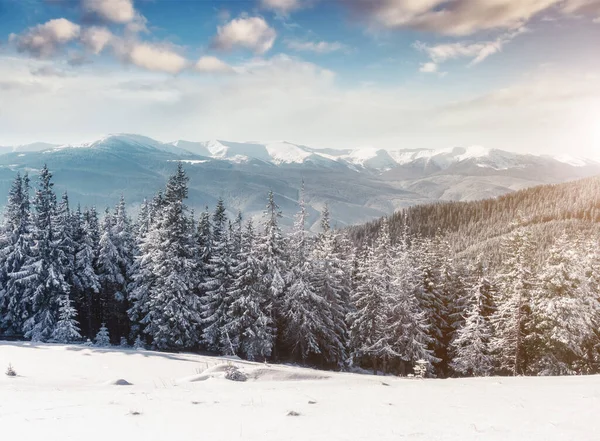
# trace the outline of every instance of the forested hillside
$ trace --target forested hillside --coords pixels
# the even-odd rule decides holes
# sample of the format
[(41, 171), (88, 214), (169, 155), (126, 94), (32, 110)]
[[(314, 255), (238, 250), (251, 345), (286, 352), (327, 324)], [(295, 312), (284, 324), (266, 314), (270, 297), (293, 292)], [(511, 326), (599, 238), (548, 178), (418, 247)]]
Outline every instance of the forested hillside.
[[(455, 252), (460, 253), (467, 251), (471, 254), (487, 249), (488, 254), (498, 251), (497, 242), (499, 238), (513, 230), (517, 219), (520, 226), (529, 228), (543, 249), (553, 242), (554, 237), (566, 230), (573, 233), (598, 230), (600, 221), (600, 176), (565, 183), (539, 186), (526, 189), (495, 198), (469, 202), (447, 202), (413, 206), (396, 212), (387, 218), (393, 243), (397, 240), (406, 224), (410, 236), (431, 237), (441, 234), (448, 240)], [(348, 228), (348, 232), (354, 244), (359, 246), (373, 242), (381, 226), (381, 219), (362, 225)]]
[(96, 345), (148, 346), (161, 351), (199, 350), (257, 360), (290, 361), (326, 368), (344, 370), (360, 367), (387, 372), (445, 377), (454, 376), (579, 374), (600, 372), (600, 235), (598, 231), (600, 180), (596, 178), (563, 185), (540, 187), (497, 199), (464, 204), (450, 203), (411, 208), (388, 219), (349, 231), (331, 229), (327, 206), (321, 214), (319, 235), (307, 232), (307, 207), (301, 195), (292, 231), (285, 234), (280, 225), (282, 214), (270, 191), (260, 224), (242, 216), (228, 217), (223, 200), (197, 215), (186, 205), (189, 178), (180, 162), (162, 190), (143, 204), (135, 221), (130, 218), (124, 197), (100, 215), (96, 207), (70, 207), (67, 192), (57, 201), (51, 171), (44, 166), (32, 192), (28, 175), (16, 177), (10, 190), (0, 237), (0, 336), (62, 343), (94, 340)]

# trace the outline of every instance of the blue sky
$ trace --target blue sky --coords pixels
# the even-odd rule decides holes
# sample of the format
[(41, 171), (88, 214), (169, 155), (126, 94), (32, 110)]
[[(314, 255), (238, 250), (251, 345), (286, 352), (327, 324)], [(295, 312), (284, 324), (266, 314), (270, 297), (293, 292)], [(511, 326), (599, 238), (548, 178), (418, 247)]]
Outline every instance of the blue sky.
[(473, 144), (519, 151), (577, 154), (600, 157), (600, 61), (596, 51), (600, 38), (600, 0), (256, 0), (234, 1), (181, 0), (0, 0), (0, 102), (12, 103), (0, 110), (0, 146), (38, 141), (78, 143), (111, 133), (135, 132), (166, 141), (178, 139), (284, 140), (324, 147), (440, 148)]

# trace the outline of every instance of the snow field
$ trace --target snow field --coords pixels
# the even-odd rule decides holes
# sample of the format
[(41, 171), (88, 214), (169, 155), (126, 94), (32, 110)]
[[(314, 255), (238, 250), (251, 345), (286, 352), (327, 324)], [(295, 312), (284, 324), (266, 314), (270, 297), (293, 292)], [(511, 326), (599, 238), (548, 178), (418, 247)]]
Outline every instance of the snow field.
[[(0, 431), (2, 439), (37, 440), (115, 440), (174, 441), (201, 440), (219, 441), (246, 440), (276, 441), (289, 440), (335, 440), (520, 441), (597, 441), (600, 431), (600, 377), (491, 378), (446, 380), (423, 380), (318, 371), (310, 369), (257, 363), (189, 354), (173, 354), (115, 348), (101, 349), (82, 346), (0, 342)], [(246, 382), (227, 381), (223, 375), (230, 364), (249, 376)], [(18, 377), (8, 377), (3, 373), (10, 362), (15, 369)], [(132, 385), (117, 385), (122, 379)], [(299, 416), (287, 416), (294, 411)]]

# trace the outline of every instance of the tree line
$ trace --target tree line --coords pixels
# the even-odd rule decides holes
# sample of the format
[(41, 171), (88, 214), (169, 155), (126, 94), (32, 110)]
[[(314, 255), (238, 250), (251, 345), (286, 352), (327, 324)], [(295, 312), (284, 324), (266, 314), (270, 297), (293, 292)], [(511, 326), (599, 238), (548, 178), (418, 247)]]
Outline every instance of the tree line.
[(327, 206), (321, 215), (321, 232), (309, 235), (303, 193), (291, 232), (280, 229), (281, 213), (270, 191), (261, 221), (244, 220), (242, 214), (229, 218), (222, 200), (196, 217), (186, 204), (188, 179), (181, 163), (162, 191), (143, 203), (134, 222), (128, 215), (124, 199), (100, 216), (94, 207), (72, 210), (66, 193), (58, 200), (54, 192), (51, 172), (44, 166), (32, 195), (29, 177), (17, 175), (10, 190), (0, 235), (0, 336), (64, 343), (93, 339), (100, 345), (119, 344), (170, 351), (199, 350), (257, 360), (291, 361), (331, 369), (364, 368), (410, 375), (417, 364), (427, 367), (428, 375), (440, 377), (493, 375), (581, 374), (598, 372), (600, 361), (600, 263), (597, 236), (565, 234), (558, 238), (539, 264), (529, 227), (522, 219), (503, 226), (507, 232), (501, 241), (501, 264), (491, 268), (485, 252), (472, 259), (460, 258), (444, 233), (427, 236), (412, 231), (407, 216), (393, 238), (387, 218), (380, 221), (372, 241), (354, 241), (348, 231), (331, 229)]

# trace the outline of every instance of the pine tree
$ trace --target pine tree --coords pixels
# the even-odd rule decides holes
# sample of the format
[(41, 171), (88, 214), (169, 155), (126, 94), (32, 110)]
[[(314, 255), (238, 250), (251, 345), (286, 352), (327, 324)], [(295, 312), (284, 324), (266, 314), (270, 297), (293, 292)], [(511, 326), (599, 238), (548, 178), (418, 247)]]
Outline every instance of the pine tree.
[[(328, 302), (325, 296), (330, 294), (333, 298), (337, 293), (328, 284), (331, 280), (322, 280), (319, 292), (316, 283), (319, 279), (315, 274), (315, 261), (309, 253), (305, 226), (306, 222), (306, 211), (303, 195), (300, 199), (300, 210), (297, 214), (293, 233), (292, 248), (290, 255), (290, 285), (282, 297), (280, 313), (283, 319), (283, 334), (292, 354), (304, 362), (310, 357), (334, 364), (341, 363), (345, 358), (345, 350), (343, 342), (336, 333), (335, 325), (333, 320), (336, 304)], [(320, 275), (324, 278), (331, 276), (326, 272)], [(343, 321), (343, 311), (341, 313)]]
[(25, 336), (35, 341), (45, 341), (52, 337), (58, 319), (59, 300), (63, 296), (69, 296), (70, 288), (66, 280), (68, 272), (64, 265), (66, 258), (61, 246), (61, 238), (57, 236), (56, 226), (58, 222), (56, 215), (56, 197), (53, 190), (52, 175), (45, 165), (40, 172), (38, 189), (34, 199), (33, 234), (35, 245), (32, 255), (27, 261), (20, 272), (16, 276), (16, 282), (25, 287), (25, 296), (31, 305), (31, 314), (24, 324)]
[(97, 269), (100, 236), (98, 219), (96, 211), (93, 207), (81, 213), (79, 207), (75, 215), (76, 223), (74, 237), (76, 246), (75, 255), (75, 267), (72, 290), (75, 306), (79, 313), (83, 334), (90, 338), (94, 335), (92, 330), (98, 328), (100, 323), (95, 321), (100, 319), (98, 315), (100, 284)]
[(428, 325), (425, 311), (420, 310), (416, 294), (419, 275), (418, 269), (413, 264), (410, 253), (408, 229), (405, 225), (395, 251), (393, 266), (394, 270), (393, 291), (390, 300), (388, 326), (388, 333), (391, 337), (392, 347), (400, 361), (400, 370), (402, 374), (407, 374), (410, 367), (414, 366), (421, 359), (427, 366), (438, 361), (428, 347), (431, 342), (428, 332)]
[(77, 316), (77, 312), (71, 303), (71, 301), (68, 295), (63, 295), (60, 300), (59, 313), (59, 318), (51, 338), (58, 343), (67, 343), (81, 339), (79, 324), (76, 318)]
[(583, 350), (585, 354), (585, 366), (582, 371), (588, 373), (596, 373), (600, 372), (600, 246), (600, 242), (597, 237), (579, 241), (578, 258), (583, 268), (583, 284), (584, 296), (589, 304), (588, 313), (589, 321), (593, 325), (591, 331), (589, 325), (584, 329), (588, 329), (589, 334), (584, 336), (583, 343)]
[[(534, 292), (532, 303), (532, 312), (534, 325), (532, 331), (535, 349), (534, 356), (537, 362), (536, 371), (545, 375), (559, 375), (579, 373), (584, 367), (586, 354), (584, 350), (586, 338), (593, 335), (596, 325), (592, 319), (594, 312), (598, 311), (597, 296), (589, 296), (584, 287), (584, 272), (580, 258), (571, 245), (567, 236), (563, 234), (556, 242), (550, 251), (549, 256), (541, 272), (539, 285)], [(597, 303), (593, 306), (590, 302)]]
[(30, 305), (25, 293), (27, 289), (24, 285), (16, 282), (23, 275), (22, 270), (26, 262), (30, 260), (33, 250), (33, 242), (29, 196), (29, 179), (27, 174), (22, 178), (18, 173), (10, 190), (0, 237), (0, 333), (11, 335), (20, 335), (23, 329), (23, 325), (30, 312)]
[(100, 347), (110, 347), (110, 335), (108, 329), (105, 324), (106, 323), (102, 323), (100, 328), (95, 338), (95, 346)]
[(209, 263), (210, 259), (211, 251), (211, 240), (212, 236), (211, 233), (212, 227), (210, 219), (210, 213), (207, 206), (201, 214), (198, 223), (196, 237), (197, 245), (199, 250), (199, 254), (201, 262), (205, 265)]
[(439, 264), (440, 271), (439, 278), (439, 299), (437, 303), (440, 307), (438, 324), (440, 337), (437, 342), (434, 353), (439, 360), (435, 365), (438, 374), (443, 377), (447, 377), (452, 374), (451, 363), (453, 356), (451, 343), (456, 337), (456, 333), (463, 325), (464, 321), (462, 315), (465, 309), (466, 297), (464, 283), (460, 269), (454, 258), (454, 254), (447, 239), (442, 239), (440, 231), (435, 242), (436, 248), (436, 259)]
[(124, 198), (122, 196), (113, 213), (107, 209), (105, 215), (102, 227), (102, 233), (99, 244), (98, 261), (98, 276), (101, 288), (101, 314), (102, 320), (108, 323), (116, 335), (127, 335), (129, 331), (129, 322), (127, 314), (129, 307), (129, 298), (128, 291), (133, 265), (134, 242), (131, 224), (127, 215)]
[(467, 300), (464, 316), (464, 323), (458, 330), (455, 338), (451, 344), (454, 356), (451, 366), (458, 374), (472, 376), (488, 376), (494, 371), (494, 360), (491, 353), (490, 344), (493, 330), (490, 319), (495, 309), (494, 304), (495, 288), (489, 279), (488, 267), (483, 255), (479, 255), (475, 264), (470, 268), (471, 278), (469, 284)]
[(491, 318), (494, 333), (490, 346), (495, 357), (496, 363), (502, 372), (507, 372), (513, 375), (524, 375), (528, 370), (528, 365), (531, 352), (528, 339), (531, 329), (531, 298), (535, 285), (533, 275), (531, 258), (532, 252), (532, 245), (529, 232), (522, 228), (516, 228), (507, 238), (503, 244), (504, 254), (504, 266), (498, 281), (497, 309)]
[(470, 304), (466, 312), (464, 325), (457, 331), (457, 336), (452, 343), (455, 352), (455, 356), (452, 363), (452, 368), (457, 372), (464, 375), (481, 376), (489, 376), (493, 369), (493, 359), (490, 353), (489, 343), (492, 332), (488, 317), (484, 315), (485, 304), (486, 302), (482, 290), (482, 286), (478, 284), (473, 287), (471, 293)]
[(392, 287), (391, 246), (387, 221), (383, 221), (376, 243), (368, 251), (366, 258), (360, 267), (357, 277), (358, 283), (352, 299), (355, 311), (348, 316), (351, 326), (350, 331), (355, 359), (365, 357), (370, 358), (374, 372), (377, 372), (379, 361), (383, 362), (382, 370), (386, 370), (387, 361), (395, 355), (390, 337), (387, 332), (390, 314), (390, 298)]
[(266, 295), (261, 282), (261, 268), (257, 253), (257, 243), (252, 221), (249, 219), (243, 232), (240, 252), (237, 265), (233, 269), (233, 281), (230, 293), (231, 301), (227, 315), (228, 321), (224, 329), (239, 354), (250, 360), (264, 360), (271, 355), (274, 342), (274, 334), (271, 309), (272, 305), (270, 297)]
[(330, 228), (328, 209), (326, 205), (322, 218), (321, 225), (322, 230), (309, 257), (312, 284), (316, 293), (325, 300), (326, 307), (320, 312), (327, 317), (323, 321), (321, 351), (326, 362), (341, 367), (347, 360), (348, 331), (346, 323), (346, 316), (348, 312), (349, 294), (349, 286), (347, 282), (350, 276), (348, 269), (343, 260), (339, 235)]
[(72, 287), (75, 283), (75, 267), (76, 245), (74, 237), (76, 225), (76, 220), (70, 209), (68, 194), (64, 192), (60, 201), (57, 205), (55, 220), (55, 236), (57, 241), (57, 245), (63, 258), (62, 264), (64, 271), (64, 277), (66, 282)]
[(137, 270), (133, 277), (134, 283), (131, 298), (133, 303), (130, 313), (133, 320), (139, 320), (140, 325), (144, 327), (143, 332), (151, 338), (154, 346), (159, 349), (182, 349), (196, 347), (200, 340), (200, 320), (198, 298), (197, 262), (193, 237), (187, 213), (188, 209), (184, 202), (188, 194), (187, 177), (181, 163), (179, 163), (175, 174), (169, 178), (164, 195), (161, 199), (161, 207), (147, 235), (141, 242)]
[(208, 349), (227, 354), (235, 353), (236, 345), (229, 334), (223, 331), (228, 320), (227, 316), (231, 301), (230, 295), (233, 281), (233, 266), (231, 260), (231, 245), (227, 217), (223, 201), (220, 198), (212, 219), (211, 250), (209, 261), (206, 266), (207, 272), (203, 285), (204, 293), (202, 300), (203, 334), (203, 341)]
[[(285, 292), (287, 285), (286, 279), (288, 278), (289, 274), (285, 242), (279, 224), (279, 220), (282, 216), (279, 206), (275, 202), (274, 194), (271, 190), (268, 195), (268, 202), (265, 210), (263, 214), (263, 233), (259, 240), (258, 249), (258, 255), (260, 260), (261, 274), (261, 286), (263, 297), (268, 298), (271, 306), (269, 309), (271, 315), (270, 320), (273, 324), (276, 335), (282, 339), (282, 324), (283, 319), (280, 313), (281, 307), (280, 303)], [(274, 350), (277, 351), (277, 343)], [(281, 339), (276, 337), (276, 341)]]

